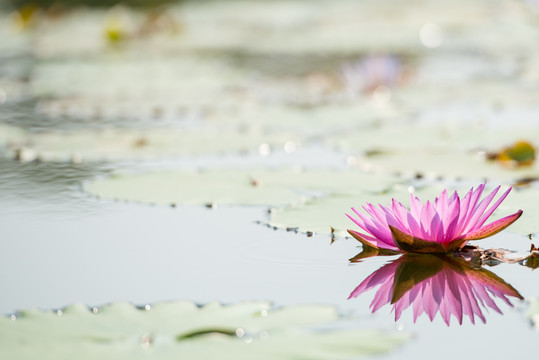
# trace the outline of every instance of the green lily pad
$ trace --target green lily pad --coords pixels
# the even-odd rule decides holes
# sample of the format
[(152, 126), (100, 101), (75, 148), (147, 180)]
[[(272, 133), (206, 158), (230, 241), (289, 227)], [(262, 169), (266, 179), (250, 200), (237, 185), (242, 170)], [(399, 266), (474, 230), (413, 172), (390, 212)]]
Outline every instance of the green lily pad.
[(13, 359), (50, 359), (67, 358), (90, 359), (145, 359), (149, 357), (164, 359), (193, 358), (216, 359), (344, 359), (392, 351), (409, 339), (409, 334), (385, 332), (379, 330), (331, 329), (317, 330), (313, 328), (340, 321), (340, 317), (332, 306), (320, 305), (300, 305), (275, 309), (267, 302), (249, 302), (225, 306), (215, 303), (199, 307), (188, 301), (157, 304), (140, 310), (127, 303), (114, 303), (92, 311), (79, 303), (55, 312), (34, 310), (22, 311), (16, 316), (0, 318), (0, 331), (4, 334), (0, 339), (3, 356)]
[(393, 197), (400, 201), (407, 202), (409, 198), (409, 193), (403, 188), (399, 191), (384, 193), (355, 193), (342, 194), (338, 196), (331, 196), (311, 201), (300, 207), (293, 206), (272, 210), (269, 224), (281, 228), (296, 228), (301, 232), (312, 232), (322, 234), (332, 234), (336, 236), (342, 237), (347, 235), (347, 229), (357, 227), (345, 214), (351, 212), (351, 207), (359, 208), (368, 202), (375, 204), (381, 203), (384, 204), (389, 203)]
[(190, 155), (213, 154), (228, 152), (250, 151), (256, 152), (263, 143), (267, 148), (283, 148), (288, 141), (299, 145), (299, 140), (295, 137), (284, 133), (271, 135), (265, 135), (258, 131), (252, 131), (246, 134), (233, 131), (217, 131), (217, 129), (208, 129), (208, 131), (188, 130), (181, 131), (167, 130), (152, 130), (148, 131), (138, 130), (117, 129), (102, 131), (82, 131), (69, 133), (55, 132), (28, 134), (23, 142), (17, 142), (18, 146), (13, 147), (14, 152), (19, 147), (30, 148), (42, 161), (63, 161), (72, 159), (74, 155), (81, 160), (99, 161), (104, 160), (143, 159), (154, 159), (160, 157), (169, 157)]
[[(293, 206), (272, 210), (269, 224), (282, 228), (296, 228), (302, 232), (312, 232), (324, 234), (332, 234), (336, 236), (347, 236), (346, 229), (355, 229), (356, 225), (344, 214), (351, 212), (351, 207), (359, 209), (367, 203), (388, 205), (393, 197), (408, 207), (410, 194), (404, 186), (400, 186), (390, 191), (381, 193), (351, 193), (327, 197), (310, 201), (301, 207)], [(537, 219), (539, 219), (539, 204), (535, 199), (539, 198), (539, 189), (532, 187), (523, 189), (514, 189), (493, 214), (492, 219), (500, 218), (513, 213), (522, 208), (524, 212), (520, 219), (511, 225), (507, 231), (513, 232), (525, 235), (539, 231)], [(414, 190), (414, 194), (424, 202), (428, 200), (434, 200), (446, 186), (439, 184), (422, 187)], [(448, 191), (458, 190), (460, 196), (464, 196), (470, 187), (459, 186), (457, 189), (447, 185)], [(486, 191), (492, 190), (494, 184), (488, 184)], [(503, 187), (498, 194), (504, 191)]]
[[(120, 24), (134, 42), (148, 43), (150, 49), (164, 51), (191, 51), (201, 49), (224, 50), (237, 49), (280, 54), (285, 53), (305, 53), (314, 54), (334, 52), (344, 53), (398, 51), (419, 52), (433, 46), (442, 45), (444, 49), (473, 50), (483, 53), (491, 52), (504, 54), (517, 53), (534, 41), (537, 30), (533, 23), (534, 18), (524, 6), (506, 6), (501, 13), (493, 13), (489, 1), (466, 2), (462, 0), (447, 6), (411, 2), (397, 13), (390, 2), (370, 1), (338, 1), (317, 1), (316, 6), (302, 1), (266, 2), (226, 1), (226, 3), (191, 1), (167, 8), (167, 15), (177, 23), (178, 30), (145, 36), (142, 13), (123, 8), (124, 18)], [(111, 12), (84, 9), (51, 19), (40, 17), (41, 26), (35, 32), (40, 56), (57, 56), (91, 54), (104, 48), (105, 40), (106, 20), (111, 18)], [(440, 26), (436, 42), (428, 41), (429, 32), (421, 31), (426, 19)], [(171, 45), (164, 40), (173, 35), (177, 35)], [(360, 34), (360, 40), (350, 34)], [(367, 36), (374, 33), (378, 36)]]
[(387, 175), (368, 174), (356, 171), (331, 171), (327, 170), (307, 171), (250, 169), (252, 170), (208, 170), (200, 172), (174, 171), (167, 171), (139, 174), (118, 174), (105, 179), (98, 180), (85, 184), (85, 191), (104, 197), (151, 203), (166, 204), (176, 203), (186, 205), (216, 204), (237, 205), (257, 205), (280, 206), (292, 204), (300, 204), (311, 198), (325, 195), (329, 193), (366, 193), (380, 191), (399, 181)]
[[(212, 104), (220, 99), (224, 100), (232, 93), (224, 91), (227, 87), (240, 86), (246, 77), (236, 70), (216, 60), (206, 60), (197, 56), (169, 57), (157, 61), (127, 53), (120, 57), (105, 56), (89, 59), (85, 58), (79, 59), (42, 61), (36, 64), (31, 83), (32, 92), (36, 97), (69, 100), (63, 106), (71, 106), (66, 110), (74, 115), (82, 115), (91, 106), (128, 110), (126, 116), (135, 115), (141, 104), (183, 106), (193, 107)], [(126, 86), (126, 84), (136, 84), (136, 86)], [(50, 107), (43, 106), (45, 111)], [(129, 112), (129, 108), (136, 111)]]
[(417, 151), (441, 153), (464, 152), (481, 149), (486, 150), (497, 150), (501, 144), (506, 143), (512, 139), (519, 140), (539, 131), (538, 127), (526, 127), (487, 129), (477, 126), (471, 126), (461, 127), (442, 123), (435, 126), (422, 126), (411, 124), (405, 126), (394, 124), (389, 126), (366, 129), (360, 132), (354, 132), (338, 137), (328, 139), (327, 143), (334, 146), (338, 146), (344, 150), (351, 152), (365, 152), (375, 149), (383, 150), (388, 153), (399, 153), (403, 151)]
[(364, 160), (369, 167), (381, 171), (396, 171), (411, 175), (416, 174), (420, 174), (435, 177), (443, 177), (453, 179), (468, 179), (478, 181), (482, 181), (486, 179), (490, 181), (505, 182), (512, 182), (524, 178), (535, 178), (539, 177), (539, 167), (535, 165), (527, 167), (513, 168), (508, 168), (499, 164), (487, 160), (483, 155), (462, 151), (456, 151), (450, 152), (431, 150), (425, 150), (420, 151), (408, 150), (403, 150), (397, 153), (393, 153), (383, 156), (372, 157)]
[[(358, 132), (370, 134), (369, 130), (377, 126), (384, 121), (390, 121), (399, 115), (398, 109), (392, 107), (378, 108), (368, 99), (348, 104), (318, 104), (314, 106), (305, 108), (288, 105), (275, 105), (246, 109), (235, 117), (225, 113), (208, 118), (210, 123), (236, 123), (246, 126), (258, 126), (270, 132), (283, 131), (290, 131), (296, 133), (301, 133), (304, 138), (317, 138), (324, 134), (324, 138), (330, 134), (338, 134), (345, 137), (348, 132)], [(298, 87), (294, 98), (300, 98), (299, 92), (306, 92), (304, 88)], [(328, 146), (337, 147), (340, 143), (336, 140), (332, 142), (327, 141)], [(280, 90), (280, 94), (285, 96), (286, 92)]]
[[(184, 8), (186, 26), (191, 30), (190, 36), (183, 45), (190, 46), (201, 44), (208, 48), (252, 48), (279, 53), (288, 52), (304, 53), (401, 50), (418, 51), (424, 48), (419, 40), (420, 31), (426, 19), (441, 24), (444, 48), (473, 49), (500, 51), (494, 40), (502, 34), (507, 39), (517, 39), (513, 44), (509, 40), (503, 45), (513, 50), (530, 42), (535, 32), (531, 21), (521, 7), (508, 8), (504, 15), (519, 19), (516, 23), (501, 24), (498, 17), (491, 15), (489, 2), (483, 1), (473, 3), (461, 1), (449, 7), (443, 7), (420, 3), (411, 3), (396, 14), (391, 3), (375, 1), (342, 1), (337, 3), (328, 1), (317, 2), (316, 10), (308, 3), (297, 1), (287, 2), (285, 7), (281, 2), (266, 3), (235, 1), (230, 1), (225, 4), (190, 2)], [(360, 42), (349, 34), (368, 35), (374, 33), (378, 36), (362, 36)], [(264, 36), (265, 41), (255, 41), (259, 36)], [(461, 14), (474, 14), (466, 18)], [(250, 32), (241, 31), (250, 28)], [(313, 32), (313, 27), (319, 31)]]

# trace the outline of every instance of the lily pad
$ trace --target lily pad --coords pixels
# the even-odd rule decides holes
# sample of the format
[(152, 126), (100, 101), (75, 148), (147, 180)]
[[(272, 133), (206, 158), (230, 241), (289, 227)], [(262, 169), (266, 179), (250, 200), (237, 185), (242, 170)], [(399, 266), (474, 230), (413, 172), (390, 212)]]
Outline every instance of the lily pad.
[(288, 141), (298, 144), (299, 140), (293, 136), (285, 134), (265, 135), (256, 130), (246, 133), (241, 133), (234, 131), (217, 131), (217, 129), (207, 129), (207, 131), (191, 130), (153, 130), (149, 131), (137, 130), (117, 129), (102, 131), (82, 131), (69, 133), (55, 132), (28, 134), (24, 141), (14, 142), (12, 148), (14, 152), (21, 147), (30, 148), (42, 161), (64, 161), (72, 159), (74, 155), (82, 160), (100, 161), (107, 160), (140, 159), (154, 159), (160, 157), (175, 157), (179, 156), (224, 153), (224, 152), (257, 151), (261, 144), (271, 147), (282, 148)]
[[(367, 203), (388, 205), (393, 197), (408, 207), (410, 195), (409, 190), (403, 186), (399, 186), (389, 191), (381, 193), (350, 193), (313, 200), (300, 207), (293, 206), (272, 210), (269, 224), (282, 228), (296, 228), (302, 232), (314, 232), (324, 234), (332, 234), (338, 236), (347, 236), (346, 229), (355, 229), (355, 225), (344, 215), (353, 207), (359, 208)], [(537, 220), (539, 216), (539, 203), (534, 199), (539, 198), (539, 189), (531, 187), (527, 189), (514, 189), (491, 216), (493, 220), (522, 209), (524, 212), (520, 219), (514, 223), (506, 230), (524, 235), (539, 231)], [(450, 192), (456, 190), (463, 196), (470, 188), (463, 185), (456, 186), (440, 184), (421, 187), (417, 189), (409, 188), (414, 190), (414, 194), (423, 202), (435, 199), (445, 187)], [(487, 190), (492, 190), (494, 183), (487, 185)]]
[[(333, 196), (309, 202), (303, 206), (299, 207), (295, 206), (272, 210), (269, 224), (281, 228), (294, 228), (301, 232), (310, 232), (322, 234), (328, 234), (333, 233), (334, 236), (342, 237), (347, 235), (346, 229), (352, 226), (349, 219), (344, 215), (353, 205), (353, 201), (351, 196)], [(364, 201), (376, 201), (373, 199), (378, 199), (381, 201), (387, 197), (380, 196), (356, 196), (355, 198)], [(365, 200), (368, 198), (372, 200)]]
[(346, 229), (356, 226), (344, 214), (353, 206), (359, 206), (369, 202), (376, 204), (381, 203), (388, 203), (393, 196), (398, 200), (407, 203), (410, 194), (403, 187), (400, 191), (393, 191), (381, 193), (368, 192), (358, 193), (350, 193), (313, 200), (300, 207), (294, 206), (278, 209), (273, 209), (271, 213), (270, 225), (282, 228), (296, 228), (301, 232), (311, 232), (323, 234), (331, 234), (342, 237), (347, 235)]
[[(485, 127), (480, 124), (472, 125), (460, 125), (451, 121), (459, 115), (456, 108), (454, 114), (446, 114), (446, 118), (441, 114), (429, 114), (432, 123), (419, 124), (414, 121), (408, 121), (403, 124), (391, 123), (390, 126), (377, 127), (347, 134), (341, 137), (329, 139), (327, 143), (331, 145), (337, 145), (350, 152), (365, 152), (375, 148), (382, 149), (389, 153), (397, 153), (403, 150), (412, 151), (427, 150), (439, 153), (464, 152), (475, 150), (497, 150), (501, 144), (510, 143), (511, 139), (519, 140), (524, 139), (539, 131), (539, 127), (534, 125), (498, 126)], [(461, 109), (462, 113), (472, 112), (474, 109)], [(424, 108), (424, 113), (429, 113)], [(434, 120), (439, 122), (434, 124)]]
[[(419, 51), (438, 46), (453, 50), (502, 53), (515, 53), (532, 43), (537, 32), (533, 19), (524, 6), (504, 6), (502, 11), (493, 13), (490, 1), (480, 1), (472, 2), (460, 1), (444, 7), (438, 2), (411, 2), (397, 12), (391, 2), (369, 1), (338, 1), (317, 1), (316, 6), (302, 1), (252, 2), (239, 1), (215, 2), (202, 2), (190, 1), (167, 8), (167, 15), (178, 23), (176, 31), (166, 32), (149, 38), (155, 41), (150, 42), (144, 32), (143, 19), (140, 13), (129, 9), (124, 9), (126, 20), (120, 25), (134, 40), (162, 51), (184, 51), (204, 49), (221, 50), (238, 49), (242, 51), (252, 49), (261, 52), (285, 53), (374, 52), (393, 50)], [(105, 44), (105, 20), (111, 17), (110, 11), (85, 9), (52, 19), (41, 17), (35, 34), (40, 56), (59, 56), (89, 54), (102, 50)], [(170, 44), (162, 40), (175, 34), (177, 39)], [(424, 29), (425, 18), (435, 24)], [(361, 41), (350, 34), (359, 34)], [(434, 36), (429, 29), (436, 29)], [(378, 36), (367, 36), (374, 33)]]
[(380, 191), (399, 181), (391, 176), (364, 173), (356, 171), (341, 171), (317, 170), (307, 171), (250, 169), (252, 170), (208, 170), (200, 172), (168, 171), (139, 174), (120, 174), (85, 184), (85, 191), (105, 197), (150, 203), (165, 204), (174, 203), (188, 205), (219, 204), (234, 205), (257, 205), (280, 206), (292, 204), (300, 204), (311, 198), (333, 193), (351, 192), (358, 193)]
[(0, 343), (4, 356), (14, 359), (32, 359), (38, 357), (42, 359), (72, 358), (87, 359), (145, 359), (149, 357), (164, 359), (193, 358), (216, 359), (344, 359), (392, 351), (409, 339), (409, 334), (385, 332), (378, 330), (336, 329), (313, 329), (341, 320), (334, 307), (322, 305), (301, 305), (275, 309), (267, 302), (250, 302), (225, 306), (213, 303), (200, 307), (188, 301), (158, 304), (139, 309), (127, 303), (116, 303), (91, 310), (80, 304), (72, 305), (56, 312), (34, 310), (18, 312), (17, 316), (0, 318), (0, 330), (3, 334)]
[[(125, 54), (121, 57), (105, 56), (90, 59), (53, 60), (39, 62), (35, 67), (31, 84), (32, 92), (35, 97), (76, 100), (76, 105), (90, 104), (95, 106), (121, 108), (137, 107), (142, 103), (166, 106), (170, 104), (176, 106), (198, 106), (212, 104), (234, 92), (225, 92), (227, 87), (240, 86), (246, 77), (234, 69), (216, 60), (205, 60), (201, 57), (187, 56), (177, 58), (171, 57), (158, 60), (141, 58), (135, 54)], [(69, 109), (77, 113), (77, 105)], [(129, 83), (138, 86), (125, 86)]]
[[(346, 137), (349, 132), (360, 132), (364, 134), (370, 134), (370, 129), (377, 127), (385, 122), (393, 121), (399, 114), (398, 109), (391, 107), (379, 108), (368, 99), (347, 104), (319, 104), (314, 100), (315, 105), (311, 107), (298, 107), (291, 104), (286, 105), (286, 96), (290, 97), (285, 91), (280, 90), (278, 95), (283, 105), (256, 106), (251, 109), (246, 109), (236, 116), (224, 113), (218, 114), (207, 119), (212, 123), (237, 123), (244, 126), (257, 126), (271, 132), (288, 131), (300, 134), (305, 138), (319, 140), (322, 133), (324, 139), (332, 134), (338, 139), (342, 136)], [(335, 147), (341, 143), (337, 140), (331, 142), (327, 141), (328, 145)], [(304, 92), (307, 90), (299, 87), (296, 92)], [(300, 98), (299, 94), (292, 97), (296, 99)], [(261, 95), (263, 101), (265, 96)]]
[(461, 151), (447, 152), (404, 150), (398, 153), (395, 153), (384, 156), (374, 157), (364, 160), (369, 166), (379, 171), (396, 171), (411, 175), (416, 174), (421, 174), (435, 177), (439, 176), (454, 179), (468, 179), (478, 181), (482, 181), (486, 179), (495, 181), (510, 182), (523, 178), (532, 178), (539, 177), (539, 167), (536, 165), (528, 167), (523, 167), (514, 169), (505, 167), (499, 164), (487, 161), (483, 155)]

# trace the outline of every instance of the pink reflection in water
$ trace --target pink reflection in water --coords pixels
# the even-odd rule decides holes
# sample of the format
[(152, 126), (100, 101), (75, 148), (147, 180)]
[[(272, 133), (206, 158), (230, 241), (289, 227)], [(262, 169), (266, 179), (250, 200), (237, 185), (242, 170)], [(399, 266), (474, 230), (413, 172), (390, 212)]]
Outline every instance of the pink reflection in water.
[(462, 324), (463, 316), (468, 316), (475, 325), (475, 316), (486, 322), (483, 310), (490, 308), (501, 314), (502, 312), (494, 300), (499, 298), (512, 307), (509, 297), (523, 298), (514, 288), (492, 272), (482, 268), (476, 268), (462, 259), (439, 255), (406, 254), (385, 265), (370, 275), (358, 286), (354, 289), (349, 298), (354, 298), (372, 288), (379, 287), (370, 306), (373, 313), (386, 304), (393, 304), (392, 310), (395, 314), (395, 320), (399, 319), (404, 310), (412, 305), (414, 323), (421, 314), (426, 313), (432, 322), (438, 312), (449, 327), (452, 314)]

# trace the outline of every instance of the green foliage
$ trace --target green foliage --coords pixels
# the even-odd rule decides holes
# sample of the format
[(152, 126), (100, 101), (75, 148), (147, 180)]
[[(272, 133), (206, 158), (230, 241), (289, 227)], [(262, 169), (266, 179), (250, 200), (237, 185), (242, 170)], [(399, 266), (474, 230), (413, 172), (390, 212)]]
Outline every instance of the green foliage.
[(315, 326), (320, 327), (341, 320), (333, 307), (322, 305), (301, 305), (275, 309), (265, 302), (248, 302), (225, 306), (215, 303), (199, 307), (189, 301), (158, 304), (144, 309), (138, 309), (127, 303), (110, 304), (93, 311), (80, 304), (75, 304), (57, 312), (30, 310), (20, 312), (15, 320), (8, 317), (0, 317), (0, 345), (4, 357), (18, 360), (39, 358), (44, 360), (63, 358), (92, 359), (145, 359), (152, 357), (163, 359), (321, 359), (347, 359), (391, 351), (408, 340), (410, 335), (403, 333), (392, 333), (369, 329), (364, 330), (331, 328), (322, 330), (312, 330)]

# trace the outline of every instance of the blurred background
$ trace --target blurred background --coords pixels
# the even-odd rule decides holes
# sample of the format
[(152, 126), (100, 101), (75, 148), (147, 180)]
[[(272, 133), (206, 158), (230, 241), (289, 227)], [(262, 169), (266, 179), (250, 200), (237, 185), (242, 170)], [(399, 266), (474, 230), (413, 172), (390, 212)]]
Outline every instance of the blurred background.
[[(369, 150), (350, 137), (376, 128), (429, 128), (429, 146), (462, 138), (462, 133), (489, 131), (500, 124), (527, 125), (536, 121), (535, 109), (539, 76), (537, 46), (539, 6), (534, 0), (474, 1), (409, 0), (404, 4), (393, 1), (136, 1), (3, 1), (1, 7), (0, 74), (2, 113), (0, 120), (11, 132), (30, 131), (23, 140), (12, 134), (9, 150), (30, 158), (101, 158), (121, 151), (148, 154), (151, 148), (165, 156), (185, 153), (166, 142), (175, 134), (202, 136), (201, 143), (211, 141), (217, 150), (251, 150), (256, 142), (281, 149), (317, 144), (360, 153), (384, 146), (371, 144)], [(103, 139), (104, 127), (115, 133), (114, 144)], [(480, 148), (488, 145), (478, 139), (469, 141), (466, 146)], [(142, 133), (140, 129), (167, 129), (166, 134)], [(48, 136), (34, 136), (36, 131), (54, 132)], [(95, 132), (90, 140), (83, 137), (90, 130)], [(57, 131), (71, 132), (61, 138)], [(392, 139), (390, 147), (403, 140)], [(229, 141), (213, 140), (229, 136)], [(190, 147), (189, 152), (203, 151)], [(57, 146), (60, 141), (71, 145)]]

